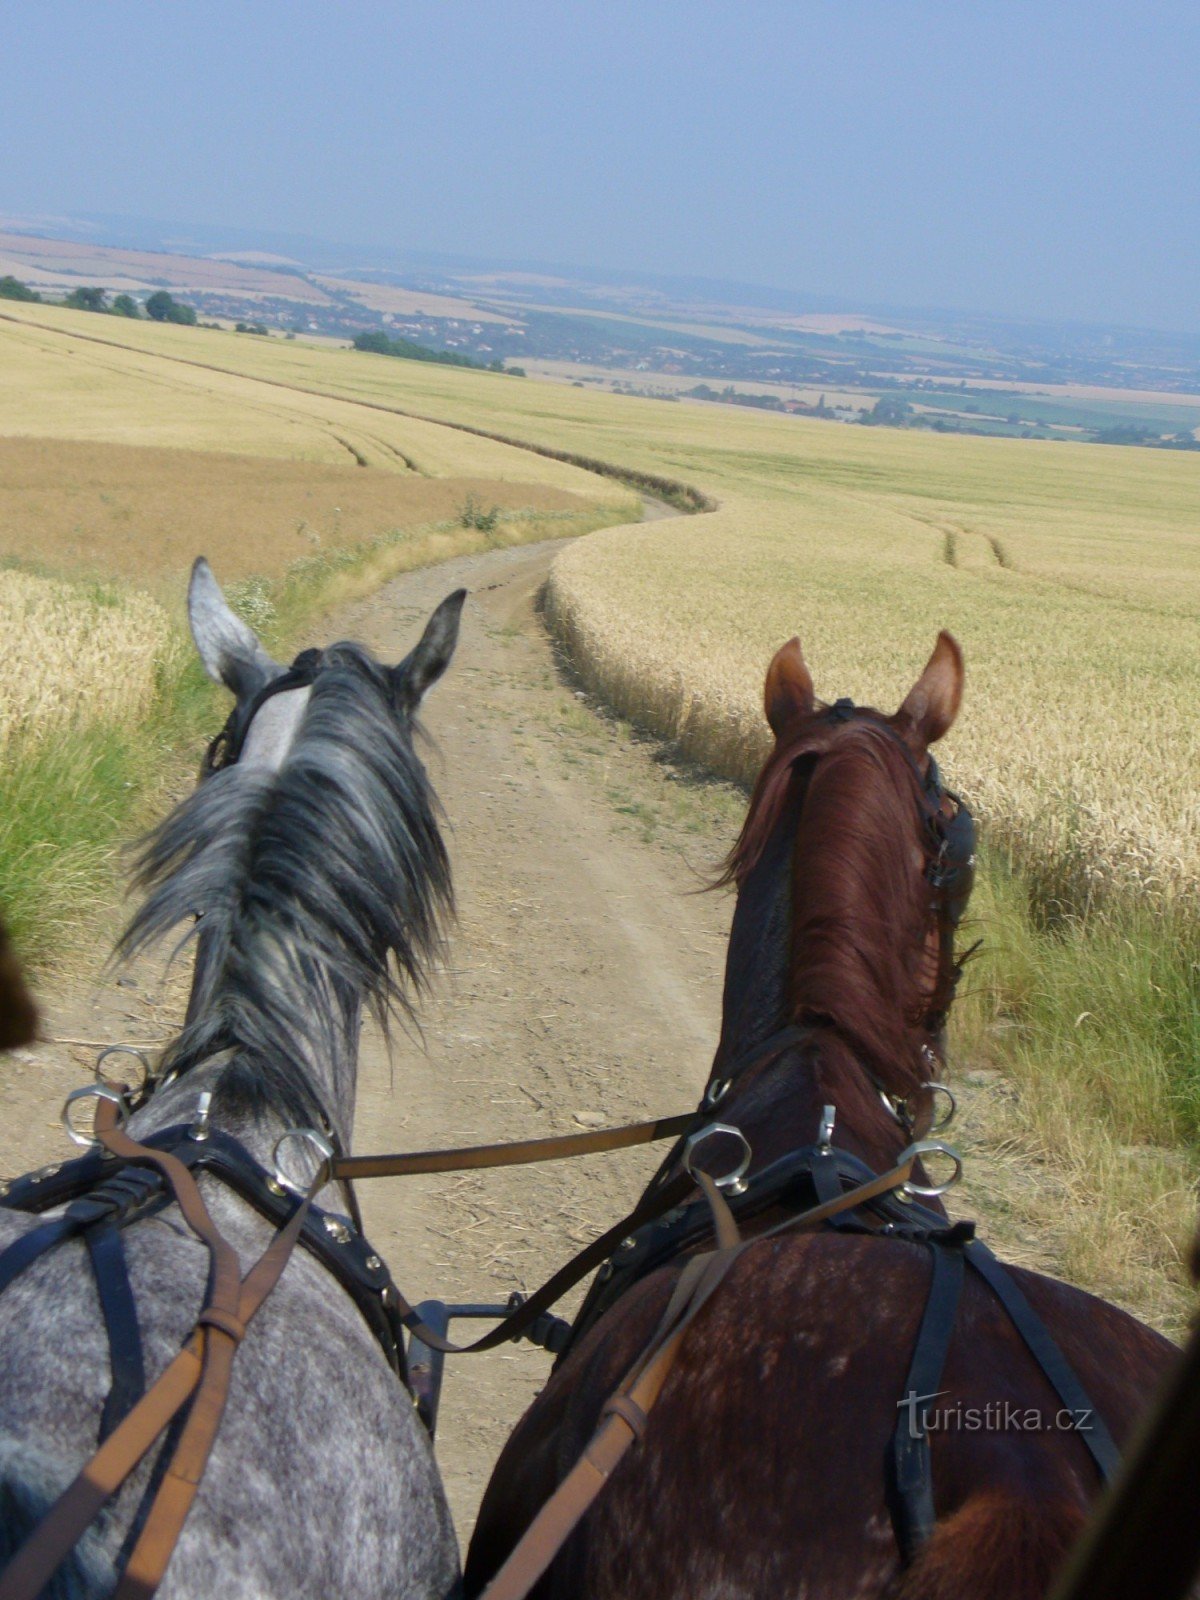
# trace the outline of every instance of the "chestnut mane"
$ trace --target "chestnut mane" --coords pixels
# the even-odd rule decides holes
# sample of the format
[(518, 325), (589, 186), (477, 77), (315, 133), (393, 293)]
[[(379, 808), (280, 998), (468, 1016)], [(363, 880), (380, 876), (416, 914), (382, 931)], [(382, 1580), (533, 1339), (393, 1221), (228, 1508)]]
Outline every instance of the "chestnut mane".
[(928, 810), (917, 768), (894, 731), (874, 714), (835, 724), (819, 712), (801, 722), (789, 738), (778, 745), (757, 780), (745, 823), (718, 881), (743, 887), (801, 785), (800, 805), (792, 858), (792, 921), (787, 1021), (831, 1025), (878, 1081), (901, 1096), (913, 1091), (930, 1075), (919, 1051), (928, 1041), (921, 1028), (936, 975), (926, 946), (931, 924), (930, 889), (923, 872), (931, 857), (931, 843), (923, 822)]

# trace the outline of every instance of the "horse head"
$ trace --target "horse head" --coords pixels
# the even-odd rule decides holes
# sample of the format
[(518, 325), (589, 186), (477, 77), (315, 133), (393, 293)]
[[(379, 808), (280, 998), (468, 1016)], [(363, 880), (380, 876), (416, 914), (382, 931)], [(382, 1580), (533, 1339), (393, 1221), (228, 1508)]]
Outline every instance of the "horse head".
[(886, 1161), (896, 1153), (896, 1137), (929, 1125), (944, 1056), (943, 1029), (959, 972), (953, 941), (971, 890), (974, 839), (970, 812), (943, 784), (929, 748), (951, 728), (962, 700), (962, 650), (944, 631), (922, 673), (894, 715), (844, 701), (819, 702), (797, 638), (780, 648), (767, 671), (763, 705), (775, 742), (755, 785), (744, 827), (718, 879), (738, 888), (726, 970), (722, 1031), (707, 1095), (728, 1116), (734, 1098), (749, 1121), (783, 1094), (791, 1110), (780, 1133), (786, 1139), (801, 1135), (795, 1117), (814, 1123), (804, 1137), (813, 1138), (821, 1106), (834, 1104), (846, 1142), (868, 1161)]

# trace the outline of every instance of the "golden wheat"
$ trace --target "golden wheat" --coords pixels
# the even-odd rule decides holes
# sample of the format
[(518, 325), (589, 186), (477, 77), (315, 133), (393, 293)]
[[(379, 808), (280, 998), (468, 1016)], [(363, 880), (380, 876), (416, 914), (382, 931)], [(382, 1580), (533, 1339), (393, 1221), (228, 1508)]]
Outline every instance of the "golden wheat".
[[(119, 319), (13, 303), (0, 312), (0, 361), (6, 382), (0, 387), (0, 436), (75, 440), (237, 454), (440, 477), (472, 477), (514, 484), (541, 484), (637, 514), (637, 501), (612, 483), (576, 467), (378, 405), (370, 383), (358, 390), (341, 379), (347, 363), (388, 368), (413, 365), (357, 352), (259, 340), (205, 329), (188, 329), (195, 339), (180, 346), (172, 329)], [(479, 373), (504, 393), (519, 381)], [(313, 372), (325, 380), (322, 393), (302, 381)], [(246, 344), (266, 345), (262, 352), (246, 351)]]
[(842, 506), (837, 536), (810, 501), (799, 519), (735, 509), (691, 523), (684, 534), (655, 525), (602, 532), (562, 553), (554, 567), (548, 599), (552, 618), (591, 682), (628, 713), (677, 739), (697, 758), (728, 774), (748, 779), (764, 756), (768, 737), (761, 709), (761, 679), (773, 648), (799, 631), (819, 688), (830, 699), (845, 693), (892, 710), (916, 674), (939, 626), (950, 625), (965, 646), (969, 677), (965, 711), (946, 745), (945, 764), (993, 830), (1039, 871), (1066, 874), (1062, 887), (1076, 903), (1114, 892), (1171, 901), (1195, 894), (1200, 877), (1199, 724), (1195, 714), (1200, 643), (1194, 616), (1159, 616), (1102, 595), (1063, 590), (1009, 566), (973, 571), (939, 562), (894, 533), (885, 508)]
[(0, 686), (0, 749), (19, 736), (24, 741), (43, 739), (66, 727), (95, 722), (136, 724), (145, 715), (154, 698), (160, 665), (169, 647), (170, 631), (167, 615), (150, 596), (69, 583), (14, 570), (0, 571), (0, 629), (5, 641), (5, 670)]
[(1200, 806), (1197, 801), (1200, 679), (1200, 463), (1187, 453), (919, 434), (640, 399), (207, 330), (153, 327), (42, 307), (16, 307), (17, 335), (83, 353), (80, 335), (103, 339), (95, 359), (136, 366), (142, 382), (226, 384), (229, 400), (276, 394), (293, 419), (329, 418), (338, 404), (376, 431), (418, 429), (426, 470), (485, 471), (475, 453), (496, 451), (534, 477), (611, 499), (613, 486), (565, 464), (542, 460), (440, 424), (471, 426), (693, 484), (720, 502), (713, 515), (602, 532), (560, 556), (551, 582), (551, 607), (592, 681), (618, 703), (723, 770), (745, 777), (764, 748), (759, 696), (765, 662), (781, 641), (799, 632), (822, 692), (896, 704), (943, 626), (957, 633), (967, 654), (969, 698), (945, 751), (947, 768), (1001, 836), (1075, 899), (1114, 891), (1170, 901), (1194, 895), (1200, 875)]
[(195, 555), (205, 553), (223, 582), (258, 575), (277, 579), (295, 562), (324, 552), (363, 547), (393, 533), (458, 520), (470, 507), (583, 516), (595, 513), (596, 503), (549, 485), (474, 478), (423, 477), (301, 461), (69, 440), (0, 437), (0, 559), (36, 559), (56, 571), (129, 579), (177, 598)]

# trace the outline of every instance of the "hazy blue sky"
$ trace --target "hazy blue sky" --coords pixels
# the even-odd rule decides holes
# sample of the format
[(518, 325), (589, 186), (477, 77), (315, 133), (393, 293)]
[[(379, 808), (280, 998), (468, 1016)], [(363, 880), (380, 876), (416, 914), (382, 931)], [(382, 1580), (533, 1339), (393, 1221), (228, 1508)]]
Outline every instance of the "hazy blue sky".
[(873, 301), (1200, 329), (1200, 116), (1197, 109), (1200, 15), (1198, 0), (790, 0), (649, 0), (374, 3), (261, 0), (189, 4), (58, 1), (7, 8), (0, 36), (0, 212), (56, 214), (94, 211), (302, 233), (349, 242), (737, 279)]

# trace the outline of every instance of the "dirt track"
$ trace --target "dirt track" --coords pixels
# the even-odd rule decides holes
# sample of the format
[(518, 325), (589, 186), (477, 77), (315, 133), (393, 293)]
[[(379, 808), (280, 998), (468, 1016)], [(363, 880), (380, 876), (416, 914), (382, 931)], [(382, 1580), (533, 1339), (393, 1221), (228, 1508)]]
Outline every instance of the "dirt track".
[[(429, 764), (449, 819), (459, 918), (446, 975), (423, 1012), (426, 1042), (397, 1041), (392, 1075), (376, 1040), (366, 1049), (356, 1141), (360, 1148), (412, 1148), (517, 1137), (672, 1111), (694, 1104), (714, 1045), (728, 900), (691, 894), (710, 847), (697, 841), (692, 869), (675, 850), (644, 840), (645, 817), (616, 797), (651, 757), (600, 729), (592, 740), (559, 728), (574, 692), (560, 681), (533, 605), (555, 545), (477, 556), (411, 575), (336, 617), (334, 631), (362, 638), (385, 657), (407, 650), (428, 609), (459, 581), (471, 590), (458, 656), (447, 679), (431, 698), (426, 720), (439, 748)], [(363, 1187), (367, 1226), (410, 1296), (502, 1301), (512, 1288), (534, 1288), (551, 1267), (627, 1209), (658, 1156), (653, 1152), (515, 1172)], [(485, 1479), (503, 1438), (544, 1377), (549, 1361), (525, 1345), (449, 1365), (438, 1449), (462, 1536), (466, 1537)], [(459, 1323), (462, 1338), (482, 1325)]]

